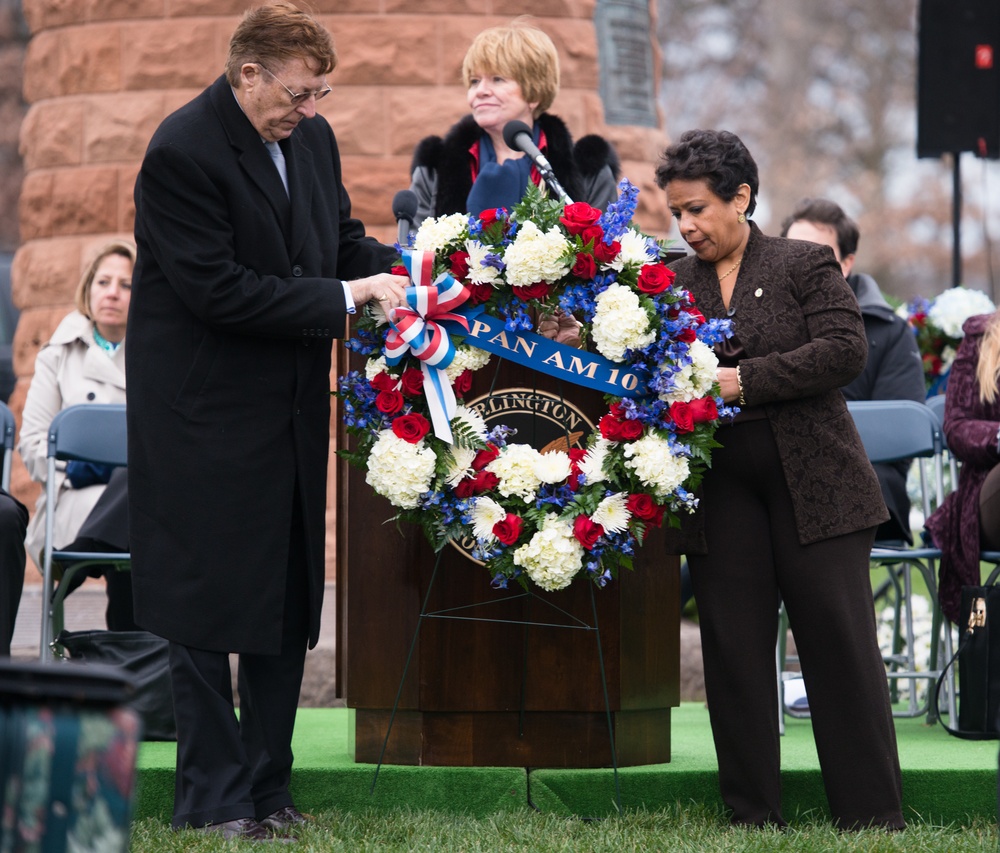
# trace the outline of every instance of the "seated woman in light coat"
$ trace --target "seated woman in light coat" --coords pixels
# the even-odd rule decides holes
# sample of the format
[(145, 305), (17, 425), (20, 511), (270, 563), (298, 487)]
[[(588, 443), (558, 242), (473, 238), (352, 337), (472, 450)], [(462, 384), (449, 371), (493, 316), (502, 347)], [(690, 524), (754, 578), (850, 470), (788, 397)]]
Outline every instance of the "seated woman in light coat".
[[(128, 240), (115, 240), (101, 247), (80, 280), (75, 297), (76, 308), (60, 322), (48, 343), (38, 353), (24, 408), (18, 450), (32, 479), (44, 485), (47, 477), (47, 431), (55, 415), (69, 406), (86, 403), (125, 404), (125, 336), (136, 247)], [(104, 491), (112, 472), (77, 462), (58, 463), (56, 501), (54, 512), (54, 547), (64, 548), (72, 543)], [(108, 571), (108, 628), (120, 629), (133, 627), (131, 612), (131, 580), (127, 572)], [(43, 488), (26, 534), (27, 553), (41, 567), (45, 533), (46, 495)]]

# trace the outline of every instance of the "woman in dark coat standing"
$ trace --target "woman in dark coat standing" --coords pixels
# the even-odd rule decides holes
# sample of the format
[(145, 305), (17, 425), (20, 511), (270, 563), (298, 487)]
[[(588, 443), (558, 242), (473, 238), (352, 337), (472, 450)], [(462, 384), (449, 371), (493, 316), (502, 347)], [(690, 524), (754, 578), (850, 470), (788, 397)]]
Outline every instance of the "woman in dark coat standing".
[(939, 596), (943, 612), (955, 624), (963, 625), (968, 615), (960, 613), (963, 585), (978, 585), (982, 582), (979, 555), (981, 549), (1000, 549), (1000, 452), (997, 447), (1000, 428), (1000, 397), (997, 372), (1000, 367), (1000, 312), (970, 317), (963, 325), (963, 338), (950, 371), (946, 395), (944, 429), (949, 451), (962, 463), (957, 489), (948, 495), (940, 508), (929, 517), (925, 525), (942, 554), (940, 573)]
[(708, 703), (719, 766), (720, 789), (735, 824), (784, 826), (781, 809), (778, 702), (774, 660), (779, 604), (784, 601), (797, 645), (808, 694), (816, 745), (833, 820), (841, 828), (902, 827), (900, 773), (886, 675), (877, 641), (868, 559), (876, 526), (888, 517), (880, 489), (839, 389), (863, 370), (868, 353), (858, 304), (828, 246), (764, 236), (747, 218), (754, 211), (759, 183), (755, 161), (737, 136), (723, 131), (690, 131), (666, 151), (656, 175), (681, 234), (695, 254), (674, 263), (677, 287), (689, 289), (706, 318), (731, 318), (735, 335), (716, 347), (722, 397), (742, 412), (717, 431), (718, 447), (703, 481), (697, 513), (681, 522), (700, 619)]
[(466, 212), (477, 216), (482, 210), (499, 207), (511, 208), (519, 201), (529, 181), (540, 185), (542, 177), (523, 152), (510, 149), (503, 139), (503, 128), (509, 121), (522, 121), (533, 129), (534, 142), (550, 162), (556, 178), (573, 201), (585, 201), (601, 210), (617, 197), (618, 158), (610, 144), (600, 136), (589, 135), (574, 143), (564, 122), (547, 112), (559, 90), (559, 62), (555, 46), (545, 32), (517, 21), (513, 25), (489, 28), (478, 35), (464, 57), (462, 73), (472, 114), (463, 118), (443, 137), (427, 137), (418, 145), (413, 159), (411, 188), (418, 200), (416, 226), (427, 217)]

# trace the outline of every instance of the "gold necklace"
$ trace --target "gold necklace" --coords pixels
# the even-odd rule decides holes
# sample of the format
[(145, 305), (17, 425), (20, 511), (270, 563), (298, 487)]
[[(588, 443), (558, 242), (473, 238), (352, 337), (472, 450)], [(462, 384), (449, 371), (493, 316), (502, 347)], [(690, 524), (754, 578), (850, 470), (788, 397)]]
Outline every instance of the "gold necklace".
[(718, 278), (719, 283), (721, 284), (725, 278), (726, 278), (738, 268), (741, 262), (742, 258), (740, 258), (728, 271)]

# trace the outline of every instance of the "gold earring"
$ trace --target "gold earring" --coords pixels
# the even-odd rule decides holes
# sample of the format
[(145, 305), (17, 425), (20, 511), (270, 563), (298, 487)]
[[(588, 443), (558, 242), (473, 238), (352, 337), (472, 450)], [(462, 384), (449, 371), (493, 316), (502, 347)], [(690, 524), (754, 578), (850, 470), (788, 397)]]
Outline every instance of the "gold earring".
[(742, 223), (746, 222), (746, 217), (744, 213), (740, 213), (738, 217), (738, 223)]

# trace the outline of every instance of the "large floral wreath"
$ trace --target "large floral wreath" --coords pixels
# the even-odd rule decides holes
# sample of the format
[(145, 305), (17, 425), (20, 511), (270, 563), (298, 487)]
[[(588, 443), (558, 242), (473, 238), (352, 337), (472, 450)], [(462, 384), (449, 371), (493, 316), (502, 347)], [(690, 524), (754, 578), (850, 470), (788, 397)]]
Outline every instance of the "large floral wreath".
[[(710, 459), (718, 419), (736, 412), (719, 398), (713, 345), (731, 334), (728, 321), (706, 320), (687, 291), (673, 288), (674, 274), (662, 262), (665, 247), (631, 225), (638, 192), (626, 179), (619, 187), (619, 200), (604, 213), (583, 203), (564, 205), (531, 188), (514, 210), (484, 210), (478, 218), (460, 214), (426, 220), (402, 253), (400, 269), (412, 278), (405, 306), (386, 315), (374, 302), (364, 309), (347, 347), (369, 358), (363, 372), (353, 371), (339, 378), (338, 391), (347, 431), (356, 438), (356, 449), (340, 453), (367, 471), (367, 482), (397, 508), (397, 519), (418, 523), (438, 551), (452, 540), (474, 540), (473, 556), (485, 563), (497, 587), (515, 579), (527, 588), (529, 579), (545, 590), (562, 589), (581, 572), (602, 587), (626, 565), (652, 525), (679, 524), (678, 514), (695, 510), (694, 492)], [(489, 430), (483, 416), (464, 404), (475, 372), (490, 363), (491, 351), (508, 356), (531, 354), (533, 367), (591, 358), (610, 368), (619, 385), (604, 385), (609, 409), (582, 448), (546, 452), (512, 441), (515, 431), (502, 424)], [(533, 335), (534, 317), (571, 315), (580, 321), (581, 340), (592, 343), (592, 354)], [(533, 348), (541, 343), (553, 355), (539, 360)], [(595, 367), (579, 371), (591, 378), (601, 372)]]

